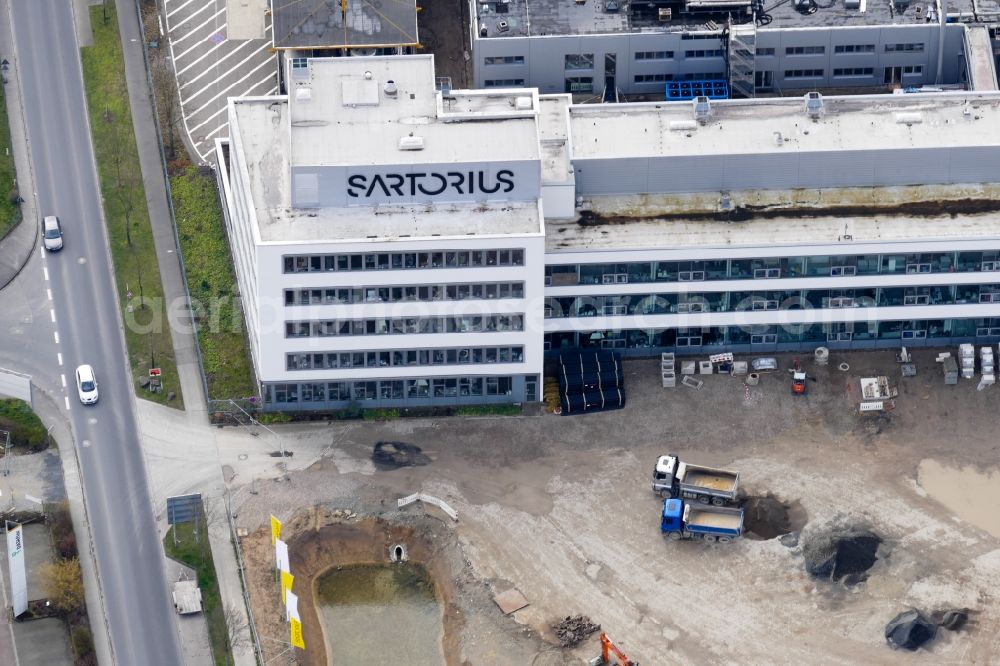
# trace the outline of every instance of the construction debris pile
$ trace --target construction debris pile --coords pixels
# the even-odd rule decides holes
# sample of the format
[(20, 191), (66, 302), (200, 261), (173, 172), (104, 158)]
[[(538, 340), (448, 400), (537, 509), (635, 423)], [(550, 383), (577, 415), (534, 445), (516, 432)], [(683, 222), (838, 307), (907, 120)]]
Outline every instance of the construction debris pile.
[(379, 441), (373, 446), (372, 461), (379, 469), (388, 470), (412, 466), (422, 466), (429, 463), (430, 459), (427, 455), (422, 453), (421, 447), (412, 444), (401, 442), (395, 442)]
[(877, 552), (882, 539), (868, 530), (847, 528), (813, 535), (805, 543), (803, 549), (806, 571), (814, 577), (835, 580), (845, 579), (848, 583), (864, 581), (866, 577), (866, 573), (878, 559)]
[(886, 625), (885, 634), (887, 643), (894, 649), (902, 649), (914, 651), (934, 640), (939, 626), (950, 631), (958, 631), (968, 622), (971, 611), (967, 608), (939, 610), (932, 612), (929, 617), (917, 609), (911, 609), (900, 613)]
[(601, 629), (600, 625), (592, 623), (588, 617), (581, 615), (568, 616), (563, 620), (551, 626), (555, 633), (561, 647), (566, 648), (570, 648), (574, 647), (591, 635), (595, 633)]
[(889, 645), (895, 649), (903, 649), (914, 651), (934, 638), (938, 627), (923, 615), (920, 611), (913, 609), (899, 614), (888, 623), (885, 630), (885, 636)]

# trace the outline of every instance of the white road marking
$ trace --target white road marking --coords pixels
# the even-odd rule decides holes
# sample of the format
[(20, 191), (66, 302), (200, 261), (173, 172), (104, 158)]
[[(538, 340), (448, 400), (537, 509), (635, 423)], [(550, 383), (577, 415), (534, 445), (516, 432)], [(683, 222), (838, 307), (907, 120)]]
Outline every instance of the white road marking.
[(168, 19), (179, 11), (193, 2), (195, 0), (187, 0), (187, 1), (182, 3), (182, 4), (171, 11), (167, 12), (167, 19)]
[[(180, 86), (182, 88), (187, 86), (209, 73), (224, 60), (252, 42), (248, 41), (244, 41), (227, 54), (221, 58), (212, 66), (203, 72)], [(222, 42), (176, 73), (178, 79), (182, 74), (202, 60), (227, 42)], [(266, 45), (253, 53), (258, 53), (269, 46), (265, 44)]]
[(228, 123), (221, 125), (214, 130), (204, 135), (203, 140), (197, 143), (213, 143), (209, 139), (216, 134), (228, 128)]
[(39, 505), (42, 505), (42, 501), (41, 499), (31, 495), (25, 493), (23, 496), (26, 500), (30, 501)]
[(82, 446), (86, 448), (89, 448), (91, 445), (91, 441), (89, 440), (83, 440), (82, 442)]
[[(205, 45), (202, 41), (196, 41), (189, 47), (186, 50), (175, 56), (176, 59), (183, 59), (187, 54), (196, 49)], [(210, 53), (220, 46), (226, 43), (227, 39), (216, 43), (213, 42), (213, 46), (209, 49), (209, 53)]]
[(54, 331), (54, 335), (55, 343), (58, 344), (59, 344), (60, 340), (58, 331)]
[(47, 296), (48, 300), (52, 301), (52, 293), (51, 289), (47, 288)]
[[(189, 116), (193, 116), (208, 106), (219, 97), (225, 95), (225, 93), (244, 81), (263, 67), (269, 66), (273, 66), (273, 61), (269, 59), (262, 61), (262, 62), (238, 80), (230, 84), (211, 97), (209, 101), (196, 110), (189, 113)], [(206, 86), (186, 100), (186, 104), (206, 90), (212, 90), (216, 89)]]
[[(252, 43), (248, 41), (242, 43), (227, 54), (208, 67), (201, 73), (184, 83), (180, 88), (182, 89), (194, 83), (206, 75), (220, 71), (223, 62), (242, 48)], [(213, 86), (220, 78), (227, 76), (247, 62), (251, 60), (263, 51), (270, 48), (269, 44), (265, 43), (264, 45), (253, 51), (246, 57), (232, 65), (225, 68), (225, 74), (212, 82)], [(182, 72), (190, 68), (189, 64)]]
[(43, 267), (44, 279), (47, 281), (49, 281), (49, 274), (47, 268), (48, 267)]
[[(210, 123), (214, 118), (227, 111), (227, 106), (224, 106), (210, 116), (209, 116), (207, 120), (201, 123), (194, 127), (190, 131), (191, 133), (205, 125)], [(204, 106), (212, 105), (212, 102), (210, 102)], [(199, 111), (205, 108), (203, 105)], [(195, 112), (190, 115), (192, 115), (199, 112)]]
[[(226, 9), (224, 8), (204, 22), (191, 30), (176, 40), (172, 40), (172, 44), (175, 46), (191, 36), (197, 33), (208, 24), (216, 20), (220, 15), (225, 13)], [(221, 25), (216, 26), (215, 31), (225, 30), (226, 24), (224, 21)]]
[(97, 423), (97, 419), (95, 417), (92, 417), (88, 418), (88, 423), (91, 425), (93, 425)]
[(61, 367), (63, 364), (63, 358), (61, 352), (59, 353), (57, 353), (58, 363)]
[[(177, 28), (179, 26), (191, 25), (191, 20), (196, 16), (215, 4), (214, 2), (206, 2), (204, 6), (200, 9), (197, 9), (180, 20), (180, 22), (172, 27), (170, 25), (170, 14), (167, 15), (167, 32), (169, 33), (174, 32)], [(194, 31), (189, 31), (181, 37), (185, 37)], [(226, 11), (224, 8), (222, 11)], [(199, 28), (195, 28), (196, 31)]]
[(67, 387), (67, 383), (65, 374), (61, 374), (61, 379), (62, 387), (65, 388)]
[(44, 259), (46, 255), (45, 254), (45, 250), (43, 245), (40, 245), (39, 248), (40, 252), (40, 256)]
[(70, 409), (70, 405), (69, 398), (70, 397), (66, 396), (64, 397), (65, 407), (68, 411)]
[(55, 323), (56, 319), (54, 309), (50, 309), (50, 316), (52, 323)]

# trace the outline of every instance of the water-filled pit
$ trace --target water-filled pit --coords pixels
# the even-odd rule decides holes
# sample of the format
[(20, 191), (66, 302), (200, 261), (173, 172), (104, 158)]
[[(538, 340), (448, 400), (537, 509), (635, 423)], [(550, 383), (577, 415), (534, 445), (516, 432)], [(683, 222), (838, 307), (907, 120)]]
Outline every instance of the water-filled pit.
[(441, 666), (444, 662), (441, 644), (443, 630), (441, 609), (432, 579), (422, 566), (408, 561), (382, 565), (360, 565), (332, 568), (318, 577), (314, 584), (314, 598), (323, 630), (328, 663), (334, 666), (351, 664), (433, 666)]

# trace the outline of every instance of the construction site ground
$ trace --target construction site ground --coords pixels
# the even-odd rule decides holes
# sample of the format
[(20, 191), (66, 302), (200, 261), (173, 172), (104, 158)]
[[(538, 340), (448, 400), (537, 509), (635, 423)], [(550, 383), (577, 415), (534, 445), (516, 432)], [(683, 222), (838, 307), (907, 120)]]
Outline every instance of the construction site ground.
[[(625, 361), (627, 408), (582, 416), (528, 415), (521, 417), (420, 419), (327, 423), (290, 427), (283, 437), (293, 451), (296, 437), (328, 439), (325, 457), (287, 481), (257, 480), (254, 493), (239, 493), (238, 524), (251, 532), (243, 541), (250, 572), (253, 603), (263, 636), (281, 635), (283, 626), (276, 607), (267, 519), (272, 513), (288, 521), (290, 542), (330, 523), (394, 527), (436, 546), (421, 546), (445, 596), (447, 664), (574, 665), (598, 654), (597, 635), (570, 649), (556, 649), (550, 624), (579, 613), (600, 624), (631, 659), (645, 664), (990, 664), (999, 652), (1000, 530), (982, 530), (1000, 500), (1000, 482), (974, 484), (973, 474), (994, 471), (1000, 449), (993, 421), (1000, 405), (1000, 386), (977, 391), (974, 379), (946, 387), (932, 350), (917, 351), (918, 376), (902, 379), (892, 350), (832, 355), (828, 367), (803, 364), (811, 376), (806, 397), (790, 395), (790, 356), (780, 356), (781, 369), (748, 388), (739, 377), (705, 375), (703, 388), (661, 388), (658, 360)], [(790, 528), (801, 535), (782, 538), (765, 528), (731, 544), (666, 541), (658, 531), (661, 502), (648, 485), (657, 454), (678, 453), (683, 460), (739, 470), (745, 494), (790, 506)], [(867, 529), (882, 539), (877, 560), (867, 574), (834, 582), (807, 575), (801, 549), (833, 528)], [(917, 654), (891, 651), (883, 635), (885, 623), (910, 606), (927, 612), (954, 607), (973, 609), (973, 622), (959, 632), (940, 631), (936, 640)], [(859, 377), (885, 374), (900, 385), (892, 412), (859, 415)], [(421, 465), (388, 469), (371, 462), (372, 447), (378, 441), (406, 442), (422, 448)], [(918, 470), (966, 468), (970, 483), (936, 484), (936, 500), (918, 481)], [(455, 523), (437, 508), (420, 503), (396, 510), (396, 499), (420, 491), (443, 499), (459, 513)], [(491, 597), (513, 587), (524, 593), (529, 606), (503, 617)], [(346, 563), (338, 551), (360, 552), (346, 531), (328, 531), (330, 565)], [(372, 545), (371, 561), (388, 561), (384, 537), (360, 539)], [(310, 539), (310, 572), (321, 572), (323, 552)], [(305, 662), (324, 663), (315, 653)]]

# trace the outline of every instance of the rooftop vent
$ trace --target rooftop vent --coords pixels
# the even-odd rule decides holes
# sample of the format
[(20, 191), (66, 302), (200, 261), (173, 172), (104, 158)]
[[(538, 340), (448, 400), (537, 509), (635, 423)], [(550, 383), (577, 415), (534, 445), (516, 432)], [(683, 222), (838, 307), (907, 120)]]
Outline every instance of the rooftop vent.
[(398, 88), (393, 80), (388, 80), (385, 85), (383, 89), (385, 96), (392, 98), (396, 98), (398, 93)]
[(895, 114), (895, 122), (898, 124), (903, 124), (910, 125), (923, 123), (922, 114), (918, 112), (903, 112)]
[(411, 135), (400, 137), (398, 146), (400, 150), (411, 151), (418, 151), (424, 149), (424, 142), (423, 137)]
[(687, 131), (696, 130), (699, 124), (694, 120), (674, 120), (669, 122), (669, 131)]
[(824, 104), (822, 96), (819, 92), (812, 91), (807, 93), (804, 97), (805, 103), (805, 109), (808, 117), (813, 120), (819, 120), (822, 116), (824, 112)]
[(705, 96), (698, 96), (693, 101), (694, 118), (701, 126), (707, 124), (711, 116), (711, 104), (709, 98)]
[(515, 109), (519, 111), (528, 111), (532, 110), (533, 106), (531, 97), (520, 96), (515, 98)]
[(295, 95), (296, 101), (302, 102), (306, 102), (312, 100), (312, 95), (311, 88), (306, 86), (301, 86), (296, 88)]

